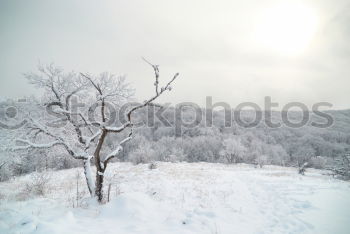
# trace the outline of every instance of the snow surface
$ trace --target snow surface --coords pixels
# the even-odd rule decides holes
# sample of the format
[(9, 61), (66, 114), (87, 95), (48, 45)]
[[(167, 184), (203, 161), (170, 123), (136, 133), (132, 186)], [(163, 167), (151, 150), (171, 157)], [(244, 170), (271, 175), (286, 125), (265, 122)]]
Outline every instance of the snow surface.
[[(106, 184), (113, 182), (110, 203), (99, 205), (89, 199), (82, 200), (84, 204), (77, 208), (71, 208), (75, 196), (76, 182), (75, 177), (78, 171), (83, 174), (82, 169), (74, 169), (52, 172), (48, 193), (44, 197), (27, 199), (21, 190), (30, 179), (30, 175), (20, 177), (8, 182), (0, 183), (0, 233), (116, 233), (120, 234), (127, 233), (171, 234), (186, 233), (240, 233), (329, 233), (346, 234), (350, 233), (350, 183), (334, 179), (325, 175), (325, 171), (309, 169), (304, 176), (298, 175), (295, 168), (286, 168), (270, 166), (260, 169), (244, 164), (231, 165), (202, 163), (157, 163), (157, 169), (150, 170), (147, 165), (134, 166), (128, 163), (116, 163), (110, 165), (106, 172)], [(87, 191), (83, 176), (79, 180), (81, 190)]]

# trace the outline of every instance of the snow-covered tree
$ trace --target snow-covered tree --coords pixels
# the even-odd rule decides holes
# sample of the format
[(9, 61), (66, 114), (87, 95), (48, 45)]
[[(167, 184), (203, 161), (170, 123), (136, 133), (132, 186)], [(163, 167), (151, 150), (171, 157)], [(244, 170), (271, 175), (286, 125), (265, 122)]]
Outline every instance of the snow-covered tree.
[(151, 143), (144, 138), (142, 138), (137, 148), (132, 151), (129, 156), (129, 158), (134, 164), (147, 163), (155, 160), (155, 152), (152, 148), (152, 147)]
[(169, 162), (183, 161), (186, 157), (184, 150), (181, 144), (182, 140), (182, 138), (167, 137), (163, 137), (158, 141), (154, 145), (154, 146), (156, 153), (157, 160)]
[[(118, 157), (124, 145), (133, 138), (133, 113), (142, 108), (152, 105), (155, 100), (166, 91), (171, 91), (171, 85), (178, 76), (177, 72), (169, 82), (161, 88), (159, 84), (159, 71), (158, 66), (149, 63), (153, 68), (155, 75), (155, 93), (152, 97), (140, 104), (134, 105), (127, 110), (124, 123), (113, 121), (114, 108), (126, 102), (132, 95), (133, 91), (123, 77), (118, 77), (107, 73), (103, 73), (96, 77), (87, 74), (74, 72), (66, 73), (52, 65), (44, 67), (39, 65), (39, 73), (30, 73), (25, 75), (31, 84), (44, 90), (43, 105), (45, 109), (39, 113), (27, 116), (27, 123), (16, 139), (16, 145), (11, 149), (14, 151), (32, 149), (48, 149), (68, 153), (71, 157), (82, 161), (88, 189), (92, 197), (96, 197), (100, 203), (103, 199), (103, 190), (104, 174), (108, 164), (112, 159)], [(126, 136), (118, 142), (113, 142), (109, 148), (106, 143), (109, 135), (120, 134), (127, 131)], [(96, 169), (96, 177), (93, 181), (90, 162), (93, 158)], [(78, 108), (82, 106), (90, 108), (82, 110)]]
[(236, 163), (242, 161), (243, 157), (247, 150), (243, 144), (241, 143), (240, 139), (235, 137), (236, 138), (230, 137), (232, 138), (225, 139), (223, 143), (224, 147), (224, 150), (220, 153), (224, 156), (228, 163)]
[(210, 162), (217, 162), (220, 158), (220, 151), (222, 148), (222, 140), (217, 136), (204, 136), (190, 137), (186, 136), (182, 141), (183, 153), (187, 156), (187, 160), (191, 162), (201, 161)]
[(269, 160), (267, 155), (261, 154), (257, 156), (255, 160), (255, 163), (261, 168), (266, 164), (267, 164)]
[(303, 145), (303, 146), (298, 148), (294, 153), (292, 156), (295, 159), (297, 163), (298, 167), (302, 167), (305, 163), (308, 163), (311, 158), (315, 156), (315, 150), (309, 145)]
[(335, 166), (334, 166), (329, 170), (331, 170), (337, 175), (341, 178), (348, 180), (350, 180), (350, 153), (347, 153), (343, 155), (336, 160), (337, 162)]

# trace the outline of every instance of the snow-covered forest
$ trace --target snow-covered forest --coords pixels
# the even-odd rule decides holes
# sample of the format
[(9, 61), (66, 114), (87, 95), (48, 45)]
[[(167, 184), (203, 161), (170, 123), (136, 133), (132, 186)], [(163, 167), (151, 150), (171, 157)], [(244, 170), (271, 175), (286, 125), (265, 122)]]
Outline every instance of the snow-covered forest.
[[(112, 161), (140, 163), (150, 163), (155, 161), (176, 162), (206, 162), (230, 164), (235, 163), (244, 163), (257, 165), (261, 167), (265, 165), (273, 165), (298, 167), (307, 162), (309, 167), (333, 170), (345, 167), (349, 170), (349, 165), (344, 162), (350, 153), (350, 110), (330, 111), (326, 112), (333, 118), (333, 125), (326, 128), (318, 128), (310, 124), (324, 121), (310, 112), (311, 118), (305, 126), (294, 128), (286, 127), (281, 118), (281, 111), (272, 111), (272, 121), (276, 123), (283, 123), (277, 128), (271, 128), (267, 126), (263, 119), (253, 128), (240, 125), (232, 118), (235, 114), (234, 110), (212, 110), (212, 123), (209, 127), (205, 109), (201, 107), (201, 117), (190, 107), (181, 108), (181, 116), (177, 114), (178, 107), (171, 106), (164, 110), (160, 119), (155, 116), (151, 117), (147, 116), (154, 113), (154, 106), (138, 110), (134, 117), (140, 121), (134, 130), (135, 134), (133, 140), (127, 143)], [(58, 170), (82, 166), (81, 162), (63, 151), (44, 147), (38, 148), (28, 148), (28, 151), (11, 151), (9, 145), (13, 144), (17, 135), (26, 132), (24, 128), (17, 131), (3, 129), (1, 133), (1, 156), (0, 160), (1, 170), (1, 182), (15, 176), (23, 175), (35, 171), (40, 171), (50, 169)], [(44, 102), (34, 98), (24, 98), (25, 103), (12, 102), (6, 101), (2, 102), (3, 107), (9, 106), (25, 110), (22, 112), (45, 113)], [(119, 134), (108, 136), (105, 151), (113, 151), (114, 142), (122, 141), (128, 134)], [(255, 113), (244, 109), (240, 114), (243, 121), (249, 122), (254, 119)], [(291, 121), (300, 122), (303, 116), (302, 112), (294, 111), (289, 114)], [(192, 126), (177, 128), (177, 123), (194, 123), (196, 118), (202, 120)], [(4, 111), (0, 117), (4, 121), (20, 122), (21, 115), (16, 119), (8, 119)], [(52, 131), (64, 131), (74, 137), (74, 132), (68, 133), (66, 127), (61, 127)], [(349, 179), (349, 174), (338, 174), (334, 171), (339, 178)], [(227, 112), (232, 116), (227, 126)], [(128, 86), (127, 92), (131, 92), (133, 88)]]

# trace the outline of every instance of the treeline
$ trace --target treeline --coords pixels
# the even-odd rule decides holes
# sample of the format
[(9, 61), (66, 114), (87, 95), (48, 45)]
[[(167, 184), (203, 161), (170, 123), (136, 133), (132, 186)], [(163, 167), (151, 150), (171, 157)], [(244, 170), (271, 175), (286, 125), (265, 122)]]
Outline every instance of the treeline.
[[(225, 127), (225, 115), (223, 111), (214, 112), (212, 127), (207, 127), (204, 120), (196, 126), (188, 128), (184, 127), (181, 132), (181, 136), (177, 136), (175, 127), (166, 127), (160, 121), (155, 123), (154, 127), (146, 127), (138, 129), (139, 137), (128, 145), (121, 159), (126, 161), (131, 160), (136, 163), (157, 160), (163, 160), (196, 162), (200, 161), (211, 162), (236, 163), (272, 164), (286, 166), (298, 166), (306, 162), (317, 168), (325, 168), (334, 164), (337, 158), (349, 152), (350, 148), (350, 110), (327, 112), (334, 119), (334, 124), (327, 128), (318, 128), (311, 125), (312, 122), (323, 122), (320, 118), (311, 114), (309, 123), (299, 128), (286, 127), (282, 122), (280, 112), (272, 112), (272, 120), (283, 124), (278, 128), (267, 127), (263, 119), (257, 126), (250, 128), (238, 124), (233, 120), (230, 127)], [(183, 121), (188, 123), (195, 120), (193, 111), (189, 111), (182, 114)], [(241, 112), (244, 121), (251, 122), (255, 114), (249, 111)], [(299, 121), (302, 117), (302, 112), (293, 112), (289, 114), (292, 121)], [(175, 121), (172, 117), (174, 109), (168, 110), (165, 115), (171, 124), (173, 126)], [(142, 149), (147, 149), (142, 153)]]
[[(327, 112), (334, 118), (334, 124), (327, 128), (312, 127), (310, 123), (300, 128), (290, 128), (283, 125), (278, 128), (269, 128), (262, 120), (257, 126), (250, 128), (237, 124), (233, 119), (230, 127), (225, 126), (225, 111), (213, 111), (212, 127), (208, 127), (203, 113), (202, 121), (194, 124), (190, 127), (182, 126), (180, 136), (175, 126), (177, 117), (174, 108), (170, 108), (164, 112), (164, 116), (171, 126), (156, 118), (152, 124), (147, 123), (149, 112), (143, 110), (138, 113), (139, 119), (144, 121), (145, 125), (137, 128), (135, 138), (124, 147), (119, 157), (119, 161), (130, 161), (134, 163), (146, 163), (154, 161), (169, 161), (239, 163), (249, 163), (262, 166), (268, 164), (287, 166), (299, 166), (307, 162), (313, 168), (329, 168), (335, 165), (340, 157), (350, 151), (350, 110)], [(0, 163), (5, 163), (1, 169), (1, 180), (7, 179), (14, 175), (25, 174), (37, 170), (52, 169), (62, 169), (80, 166), (78, 162), (60, 151), (50, 150), (52, 151), (34, 149), (23, 153), (10, 154), (3, 149)], [(183, 109), (180, 123), (193, 123), (197, 120), (194, 111), (190, 109)], [(249, 122), (254, 118), (254, 113), (247, 111), (242, 111), (243, 120)], [(1, 131), (1, 139), (3, 148), (10, 139), (5, 131)], [(297, 122), (302, 116), (301, 112), (292, 112), (289, 117)], [(280, 112), (272, 112), (272, 118), (274, 122), (281, 122)], [(118, 139), (110, 137), (107, 141), (111, 144)], [(309, 122), (318, 120), (318, 116), (312, 116)], [(125, 136), (119, 136), (120, 140)]]
[[(325, 120), (311, 114), (310, 121), (306, 125), (299, 128), (291, 128), (283, 125), (280, 112), (272, 112), (272, 121), (282, 123), (281, 127), (275, 128), (268, 127), (263, 120), (253, 127), (247, 127), (232, 120), (231, 124), (227, 124), (224, 111), (213, 111), (212, 124), (209, 128), (205, 120), (206, 111), (202, 112), (203, 116), (199, 118), (192, 109), (183, 109), (181, 113), (181, 121), (177, 120), (176, 109), (170, 108), (164, 112), (164, 117), (170, 125), (155, 118), (154, 123), (149, 124), (148, 112), (144, 110), (138, 112), (138, 118), (146, 124), (137, 128), (134, 139), (126, 144), (119, 156), (119, 161), (130, 161), (134, 163), (146, 163), (154, 161), (166, 161), (175, 162), (179, 161), (194, 162), (248, 163), (262, 166), (268, 164), (287, 166), (299, 166), (307, 162), (312, 168), (333, 168), (342, 156), (350, 151), (350, 110), (326, 112), (333, 117), (334, 122), (332, 126), (325, 128), (318, 128), (311, 125), (312, 121), (321, 122)], [(16, 153), (4, 151), (7, 142), (11, 140), (7, 131), (1, 130), (0, 139), (3, 149), (0, 156), (0, 164), (5, 163), (0, 170), (1, 180), (5, 180), (15, 175), (25, 174), (36, 170), (53, 169), (63, 169), (80, 166), (78, 161), (73, 159), (61, 151), (32, 149), (26, 152)], [(243, 120), (248, 122), (254, 119), (255, 113), (244, 110), (241, 114)], [(292, 112), (288, 114), (291, 120), (300, 122), (303, 112)], [(107, 138), (107, 148), (115, 141), (121, 139), (125, 136)], [(195, 123), (189, 127), (182, 123)], [(181, 129), (179, 134), (179, 126), (179, 122)]]

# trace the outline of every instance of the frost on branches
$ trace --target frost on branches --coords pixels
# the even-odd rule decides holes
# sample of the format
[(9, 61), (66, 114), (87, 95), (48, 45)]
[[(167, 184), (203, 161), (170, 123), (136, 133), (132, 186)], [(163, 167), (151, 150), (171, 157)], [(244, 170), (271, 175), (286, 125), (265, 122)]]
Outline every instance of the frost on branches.
[[(29, 82), (39, 88), (44, 90), (40, 111), (35, 113), (28, 113), (26, 125), (17, 132), (14, 145), (11, 149), (12, 152), (24, 151), (30, 149), (48, 149), (65, 152), (75, 159), (82, 160), (87, 186), (92, 197), (96, 197), (99, 202), (103, 202), (103, 191), (104, 173), (109, 162), (121, 152), (125, 144), (133, 138), (133, 113), (142, 108), (153, 104), (156, 99), (166, 91), (171, 91), (171, 85), (178, 76), (177, 72), (164, 87), (159, 87), (159, 71), (158, 66), (145, 61), (151, 65), (155, 73), (155, 94), (143, 103), (132, 107), (126, 113), (126, 122), (113, 127), (110, 122), (108, 105), (119, 106), (127, 101), (133, 94), (133, 90), (123, 77), (118, 77), (107, 73), (103, 73), (96, 77), (82, 73), (65, 73), (61, 70), (51, 65), (44, 67), (40, 65), (38, 73), (30, 73), (25, 75)], [(118, 133), (126, 136), (119, 142), (113, 142), (112, 146), (107, 147), (106, 140), (109, 135)], [(84, 107), (95, 107), (95, 112), (91, 113), (91, 109), (82, 111), (77, 106), (72, 104), (77, 98)], [(94, 181), (91, 169), (91, 159), (96, 167), (96, 175)], [(94, 120), (91, 121), (90, 115), (94, 113)]]

